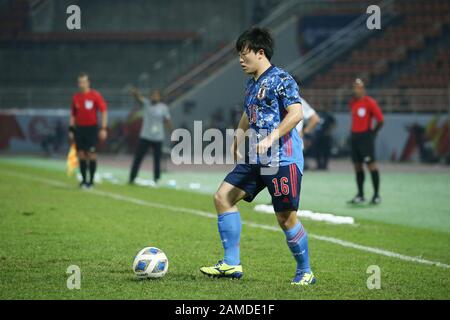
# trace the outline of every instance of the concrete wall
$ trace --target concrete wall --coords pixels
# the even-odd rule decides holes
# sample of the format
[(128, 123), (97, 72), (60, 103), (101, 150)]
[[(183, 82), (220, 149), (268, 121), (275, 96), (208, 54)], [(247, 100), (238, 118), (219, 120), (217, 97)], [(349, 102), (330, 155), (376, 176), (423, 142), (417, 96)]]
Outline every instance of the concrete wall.
[[(47, 136), (62, 136), (60, 151), (64, 152), (68, 148), (67, 141), (68, 110), (23, 110), (15, 112), (0, 111), (0, 126), (3, 130), (0, 136), (0, 152), (18, 152), (37, 153), (42, 152), (41, 144)], [(385, 124), (378, 136), (376, 142), (376, 153), (379, 160), (386, 161), (393, 159), (398, 160), (406, 146), (410, 135), (409, 128), (416, 124), (425, 128), (434, 126), (433, 135), (425, 145), (438, 154), (437, 149), (444, 150), (449, 150), (449, 140), (440, 134), (445, 131), (445, 126), (448, 120), (448, 114), (418, 114), (404, 113), (402, 114), (385, 114)], [(141, 124), (136, 110), (113, 110), (109, 113), (110, 133), (106, 144), (99, 151), (104, 152), (132, 152), (137, 141)], [(335, 113), (336, 126), (333, 132), (334, 145), (343, 146), (350, 135), (350, 113)], [(409, 160), (418, 161), (418, 148), (409, 156)], [(59, 122), (62, 128), (60, 132), (56, 134), (56, 126)], [(176, 117), (176, 112), (171, 114)]]

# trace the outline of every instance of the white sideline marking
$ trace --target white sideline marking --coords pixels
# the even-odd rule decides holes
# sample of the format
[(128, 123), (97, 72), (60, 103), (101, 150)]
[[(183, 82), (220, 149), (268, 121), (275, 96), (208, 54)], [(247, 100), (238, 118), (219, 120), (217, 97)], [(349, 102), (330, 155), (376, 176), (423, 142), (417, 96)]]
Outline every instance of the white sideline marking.
[[(340, 216), (328, 213), (323, 213), (313, 212), (309, 210), (298, 210), (297, 215), (298, 217), (310, 219), (316, 221), (322, 221), (334, 224), (347, 224), (354, 225), (354, 218), (347, 216)], [(255, 211), (268, 214), (275, 214), (274, 209), (272, 205), (259, 204), (254, 207)]]
[[(361, 245), (336, 238), (311, 234), (307, 234), (310, 238), (335, 244), (342, 246), (389, 257), (405, 261), (414, 262), (427, 265), (432, 265), (444, 268), (450, 268), (450, 265), (435, 261), (428, 260), (416, 257), (408, 256), (382, 249)], [(127, 202), (139, 205), (164, 209), (180, 213), (183, 212), (208, 218), (216, 219), (217, 215), (208, 212), (163, 204), (147, 201), (118, 194), (94, 189), (95, 190), (87, 190), (86, 192), (113, 199)], [(71, 185), (55, 180), (26, 175), (15, 172), (3, 171), (2, 169), (1, 173), (16, 176), (28, 180), (39, 182), (58, 187), (72, 188)], [(279, 227), (272, 226), (256, 223), (249, 221), (242, 221), (243, 224), (252, 227), (267, 230), (281, 232)]]

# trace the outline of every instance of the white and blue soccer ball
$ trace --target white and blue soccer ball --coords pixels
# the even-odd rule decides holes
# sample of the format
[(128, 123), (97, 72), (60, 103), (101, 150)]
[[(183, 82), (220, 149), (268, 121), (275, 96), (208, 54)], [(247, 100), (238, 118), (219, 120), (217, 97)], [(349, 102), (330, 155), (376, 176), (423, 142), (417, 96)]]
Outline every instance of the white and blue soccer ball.
[(161, 250), (157, 248), (153, 247), (146, 247), (139, 251), (134, 259), (133, 264), (133, 270), (135, 274), (138, 278), (161, 278), (167, 273), (169, 264), (168, 259), (165, 253)]

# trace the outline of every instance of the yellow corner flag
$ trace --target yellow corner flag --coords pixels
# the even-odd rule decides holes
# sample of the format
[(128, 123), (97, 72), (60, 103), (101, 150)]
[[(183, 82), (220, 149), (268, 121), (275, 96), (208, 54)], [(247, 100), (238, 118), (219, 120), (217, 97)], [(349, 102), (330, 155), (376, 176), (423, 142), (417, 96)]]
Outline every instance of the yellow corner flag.
[(78, 163), (77, 152), (75, 144), (72, 144), (70, 148), (69, 152), (67, 156), (67, 174), (70, 178), (73, 174), (74, 170), (78, 167)]

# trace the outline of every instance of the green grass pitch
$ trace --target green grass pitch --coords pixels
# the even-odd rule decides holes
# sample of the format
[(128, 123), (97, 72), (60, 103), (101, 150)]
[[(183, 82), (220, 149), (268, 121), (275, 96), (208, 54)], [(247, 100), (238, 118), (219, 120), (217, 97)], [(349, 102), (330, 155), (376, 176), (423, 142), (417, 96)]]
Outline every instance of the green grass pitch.
[[(215, 220), (202, 212), (214, 213), (211, 194), (162, 187), (158, 189), (105, 183), (98, 185), (94, 191), (82, 191), (77, 188), (76, 181), (65, 176), (62, 162), (57, 166), (49, 167), (0, 159), (0, 299), (450, 299), (450, 260), (450, 174), (424, 174), (396, 173), (382, 175), (383, 203), (378, 207), (348, 207), (344, 202), (354, 191), (352, 174), (347, 173), (322, 173), (308, 172), (303, 179), (301, 205), (303, 209), (355, 216), (356, 225), (336, 225), (304, 219), (303, 223), (311, 236), (309, 241), (311, 263), (318, 281), (314, 287), (293, 287), (289, 283), (295, 271), (295, 265), (281, 232), (245, 224), (241, 241), (241, 251), (244, 276), (243, 280), (211, 279), (203, 276), (198, 270), (200, 266), (214, 264), (223, 255)], [(163, 249), (169, 258), (169, 272), (162, 280), (136, 280), (131, 269), (132, 260), (137, 251), (149, 245)], [(243, 203), (240, 207), (243, 220), (265, 226), (276, 227), (275, 216), (253, 212), (253, 204)], [(66, 270), (72, 264), (81, 268), (81, 290), (69, 290), (66, 285), (67, 277)], [(381, 268), (381, 289), (369, 290), (366, 285), (369, 275), (366, 271), (372, 264)], [(397, 253), (414, 258), (410, 261), (364, 250), (368, 247)], [(356, 248), (321, 240), (320, 236), (346, 241), (362, 246)], [(213, 187), (217, 186), (224, 173), (205, 173)], [(418, 259), (443, 263), (441, 266), (419, 263)], [(176, 177), (183, 179), (181, 173), (168, 173), (164, 179)], [(185, 179), (200, 179), (201, 175), (186, 175)], [(265, 194), (258, 201), (266, 202)]]

